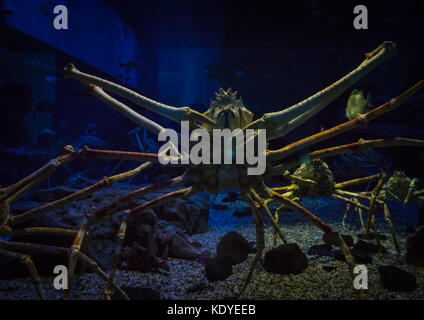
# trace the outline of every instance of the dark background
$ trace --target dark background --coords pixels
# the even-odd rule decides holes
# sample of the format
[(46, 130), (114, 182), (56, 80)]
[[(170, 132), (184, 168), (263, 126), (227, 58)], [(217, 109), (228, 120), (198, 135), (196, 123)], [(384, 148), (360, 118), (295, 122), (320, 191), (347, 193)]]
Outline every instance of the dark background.
[[(96, 123), (96, 137), (106, 143), (102, 148), (139, 151), (134, 136), (127, 135), (134, 125), (84, 93), (78, 83), (62, 79), (62, 69), (68, 62), (74, 62), (80, 70), (98, 75), (123, 84), (153, 99), (178, 106), (189, 105), (200, 111), (207, 110), (209, 102), (219, 87), (234, 87), (243, 97), (244, 104), (259, 118), (263, 113), (280, 110), (308, 97), (353, 70), (363, 59), (365, 53), (373, 50), (385, 40), (395, 41), (398, 47), (398, 55), (386, 62), (354, 86), (372, 95), (372, 102), (375, 107), (399, 94), (420, 80), (424, 74), (424, 60), (423, 25), (424, 1), (304, 1), (288, 2), (278, 1), (126, 1), (62, 1), (68, 6), (70, 19), (69, 40), (50, 43), (50, 31), (46, 31), (42, 21), (52, 20), (55, 1), (34, 1), (30, 11), (26, 2), (1, 1), (1, 55), (0, 100), (2, 115), (0, 130), (0, 184), (6, 185), (31, 172), (56, 155), (63, 145), (75, 142), (91, 123)], [(396, 136), (424, 139), (423, 93), (417, 95), (401, 108), (377, 119), (366, 127), (344, 134), (316, 147), (330, 146), (356, 141), (360, 138), (369, 139)], [(317, 116), (288, 135), (271, 143), (271, 148), (276, 148), (345, 121), (345, 105), (351, 91), (349, 90)], [(135, 49), (143, 59), (143, 67), (127, 75), (113, 60), (119, 61), (121, 53), (108, 50), (118, 39), (109, 31), (117, 21), (128, 30), (137, 45), (126, 48), (124, 43), (122, 49), (125, 53)], [(395, 148), (377, 150), (392, 163), (392, 168), (406, 171), (408, 175), (423, 178), (423, 151), (416, 148)], [(79, 172), (92, 178), (101, 177), (112, 170), (116, 162), (103, 162), (99, 164), (74, 164), (71, 173)], [(30, 57), (54, 56), (49, 63), (47, 70), (28, 69), (24, 63), (11, 67), (12, 57)], [(354, 30), (353, 25), (353, 9), (358, 4), (367, 5), (369, 15), (368, 30)], [(38, 77), (42, 72), (44, 81), (49, 76), (55, 76), (51, 89), (55, 98), (46, 101), (39, 92)], [(42, 131), (43, 121), (34, 120), (34, 114), (37, 110), (50, 118), (49, 132)], [(141, 112), (168, 127), (174, 125), (142, 109)], [(89, 11), (93, 21), (105, 24), (103, 29), (81, 19)], [(62, 170), (51, 183), (61, 183), (70, 171)], [(42, 12), (45, 20), (29, 19), (30, 12)], [(90, 37), (102, 45), (101, 50), (94, 45), (90, 46)], [(120, 169), (129, 169), (133, 165), (125, 162)], [(33, 153), (18, 152), (22, 146)], [(72, 37), (73, 32), (78, 32), (78, 37)], [(38, 132), (35, 140), (33, 131)]]

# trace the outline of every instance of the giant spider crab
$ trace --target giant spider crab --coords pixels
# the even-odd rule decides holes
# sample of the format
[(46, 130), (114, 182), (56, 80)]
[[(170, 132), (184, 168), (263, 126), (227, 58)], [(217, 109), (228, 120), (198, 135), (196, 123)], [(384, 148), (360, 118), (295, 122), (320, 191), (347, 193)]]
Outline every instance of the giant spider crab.
[[(256, 263), (261, 260), (264, 249), (264, 223), (259, 211), (263, 203), (256, 190), (265, 191), (271, 201), (277, 201), (299, 213), (326, 233), (337, 232), (334, 228), (288, 197), (266, 186), (264, 182), (302, 164), (299, 152), (318, 143), (367, 123), (371, 120), (398, 107), (408, 98), (424, 87), (424, 80), (421, 81), (396, 98), (352, 120), (295, 142), (277, 150), (266, 150), (267, 168), (264, 174), (257, 176), (247, 176), (247, 165), (237, 164), (211, 165), (175, 164), (186, 168), (184, 175), (142, 187), (113, 202), (86, 214), (78, 231), (46, 227), (17, 229), (21, 224), (35, 216), (77, 200), (119, 181), (136, 175), (159, 159), (158, 154), (91, 149), (87, 147), (75, 151), (69, 146), (65, 147), (64, 153), (27, 177), (10, 186), (0, 190), (0, 236), (23, 234), (60, 234), (74, 238), (71, 248), (66, 248), (13, 241), (0, 241), (0, 255), (12, 257), (27, 265), (41, 297), (45, 297), (37, 272), (30, 255), (39, 251), (69, 256), (69, 282), (64, 297), (68, 297), (78, 260), (86, 264), (108, 282), (105, 291), (106, 298), (110, 299), (114, 288), (127, 298), (126, 294), (114, 282), (114, 276), (129, 219), (147, 209), (162, 205), (176, 198), (186, 197), (201, 190), (217, 193), (224, 189), (238, 189), (251, 209), (256, 228), (257, 252), (240, 294), (244, 291), (253, 273)], [(71, 63), (65, 67), (65, 76), (81, 82), (91, 94), (142, 127), (146, 128), (155, 134), (159, 134), (164, 128), (158, 124), (146, 118), (105, 93), (105, 90), (178, 123), (186, 119), (193, 128), (202, 127), (210, 130), (214, 128), (267, 129), (267, 140), (282, 137), (312, 117), (342, 94), (346, 90), (396, 52), (396, 45), (392, 42), (386, 41), (373, 51), (366, 54), (363, 62), (351, 72), (323, 90), (297, 104), (277, 112), (265, 114), (253, 122), (253, 115), (232, 90), (220, 90), (208, 111), (202, 114), (187, 107), (180, 108), (161, 104), (114, 83), (79, 71)], [(133, 170), (110, 177), (106, 177), (97, 183), (73, 194), (18, 215), (10, 215), (9, 210), (10, 205), (50, 175), (59, 167), (76, 159), (111, 159), (128, 160), (145, 163)], [(80, 250), (88, 229), (88, 225), (116, 212), (121, 212), (123, 219), (119, 230), (116, 251), (108, 275), (91, 259)], [(368, 148), (406, 146), (424, 146), (424, 141), (404, 138), (395, 138), (364, 141), (308, 152), (309, 160), (362, 150)], [(142, 195), (172, 188), (177, 189), (128, 210), (124, 210)], [(340, 246), (351, 269), (354, 263), (348, 248), (340, 237)], [(275, 229), (282, 239), (283, 235), (277, 224), (273, 223)]]

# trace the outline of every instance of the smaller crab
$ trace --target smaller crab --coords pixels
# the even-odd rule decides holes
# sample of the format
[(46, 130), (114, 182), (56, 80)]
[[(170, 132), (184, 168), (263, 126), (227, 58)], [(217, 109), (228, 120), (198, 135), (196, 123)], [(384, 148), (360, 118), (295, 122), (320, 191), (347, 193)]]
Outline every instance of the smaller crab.
[[(304, 197), (330, 197), (336, 200), (347, 203), (347, 208), (344, 216), (343, 225), (348, 212), (352, 206), (357, 209), (366, 235), (368, 235), (370, 226), (372, 226), (377, 235), (377, 230), (374, 215), (376, 205), (380, 205), (384, 208), (385, 218), (390, 228), (395, 246), (399, 255), (400, 249), (387, 205), (379, 195), (385, 179), (386, 175), (383, 173), (337, 183), (336, 183), (332, 172), (326, 163), (318, 158), (304, 163), (292, 174), (288, 170), (282, 175), (291, 181), (292, 185), (274, 188), (267, 188), (268, 194), (273, 195), (276, 193), (297, 203)], [(273, 201), (272, 198), (264, 200), (257, 194), (256, 198), (259, 207), (264, 207), (270, 218), (274, 226), (274, 244), (277, 245), (277, 234), (285, 242), (285, 238), (278, 226), (279, 211), (287, 206), (287, 204), (277, 207), (273, 216), (268, 206)], [(372, 191), (360, 192), (353, 192), (345, 189), (375, 182), (377, 183)], [(363, 221), (362, 214), (363, 209), (368, 212), (368, 222), (366, 226)], [(362, 204), (360, 200), (369, 202), (369, 206)], [(377, 237), (377, 243), (381, 246)]]
[[(405, 208), (410, 202), (422, 206), (424, 205), (424, 190), (417, 190), (417, 184), (418, 180), (407, 177), (405, 173), (401, 171), (395, 171), (393, 174), (382, 187), (376, 199), (376, 204), (383, 206), (386, 220), (392, 231), (393, 227), (385, 202), (390, 201), (403, 202)], [(352, 200), (356, 202), (360, 199), (366, 198), (370, 196), (370, 192), (361, 192), (356, 195), (351, 194)], [(343, 227), (344, 227), (351, 205), (348, 203), (342, 222)], [(358, 211), (363, 229), (366, 231), (362, 217), (361, 211), (354, 209)], [(394, 245), (398, 246), (397, 240)]]

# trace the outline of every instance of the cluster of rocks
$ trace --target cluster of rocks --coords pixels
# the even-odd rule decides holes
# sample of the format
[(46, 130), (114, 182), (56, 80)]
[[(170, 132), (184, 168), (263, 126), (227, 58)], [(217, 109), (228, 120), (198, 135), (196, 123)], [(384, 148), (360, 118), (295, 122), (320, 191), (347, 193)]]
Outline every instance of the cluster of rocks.
[[(233, 266), (244, 262), (247, 258), (249, 253), (254, 253), (256, 250), (254, 243), (250, 243), (242, 236), (238, 232), (230, 231), (221, 239), (217, 246), (217, 254), (215, 258), (209, 260), (205, 267), (206, 276), (209, 281), (213, 281), (224, 280), (231, 275)], [(293, 243), (292, 244), (282, 245), (266, 252), (264, 259), (264, 269), (268, 272), (280, 274), (300, 274), (308, 265), (306, 256), (302, 251), (297, 244)]]
[[(326, 243), (311, 246), (308, 252), (309, 255), (314, 255), (322, 257), (333, 257), (337, 260), (341, 261), (345, 261), (345, 257), (340, 249), (334, 249), (339, 247), (340, 236), (344, 240), (345, 244), (350, 247), (350, 251), (357, 264), (371, 264), (373, 261), (372, 255), (376, 254), (380, 252), (384, 254), (386, 249), (368, 241), (361, 239), (366, 237), (359, 237), (359, 239), (355, 244), (352, 237), (348, 235), (341, 235), (337, 232), (332, 233), (328, 233), (323, 236), (323, 241)], [(398, 267), (391, 265), (383, 265), (378, 267), (381, 282), (384, 288), (390, 291), (408, 291), (415, 290), (417, 286), (416, 276)], [(418, 232), (409, 238), (407, 248), (406, 261), (409, 265), (418, 266), (424, 266), (424, 228), (421, 228)], [(334, 271), (335, 268), (331, 266), (322, 267), (329, 272)], [(381, 234), (378, 238), (385, 239), (385, 236)]]

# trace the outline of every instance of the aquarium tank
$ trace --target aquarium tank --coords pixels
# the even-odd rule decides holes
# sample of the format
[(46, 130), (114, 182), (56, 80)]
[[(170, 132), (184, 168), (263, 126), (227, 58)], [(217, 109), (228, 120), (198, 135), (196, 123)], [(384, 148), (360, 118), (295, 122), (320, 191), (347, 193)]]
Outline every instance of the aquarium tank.
[(422, 30), (424, 1), (335, 1), (313, 0), (292, 2), (160, 0), (156, 1), (68, 0), (1, 0), (0, 5), (0, 97), (1, 115), (0, 138), (0, 300), (158, 300), (158, 311), (169, 316), (240, 315), (260, 315), (260, 301), (313, 300), (424, 300), (424, 44)]

